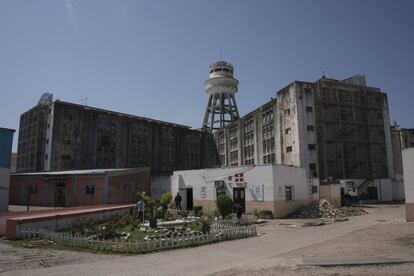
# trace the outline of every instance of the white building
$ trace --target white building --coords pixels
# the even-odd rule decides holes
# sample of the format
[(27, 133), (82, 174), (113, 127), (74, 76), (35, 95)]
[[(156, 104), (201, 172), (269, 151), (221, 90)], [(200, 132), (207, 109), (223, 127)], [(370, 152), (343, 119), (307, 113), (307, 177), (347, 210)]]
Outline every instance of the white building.
[(403, 160), (404, 182), (405, 190), (406, 212), (406, 217), (407, 221), (414, 221), (414, 149), (413, 147), (407, 148), (403, 150), (402, 156)]
[(284, 217), (299, 207), (319, 198), (319, 183), (316, 179), (307, 177), (306, 169), (297, 167), (281, 165), (259, 165), (255, 166), (243, 166), (227, 168), (204, 169), (198, 170), (176, 171), (172, 177), (172, 192), (174, 197), (179, 192), (182, 198), (182, 205), (183, 209), (191, 209), (195, 206), (202, 206), (205, 213), (212, 213), (216, 208), (216, 200), (219, 195), (225, 194), (232, 198), (234, 203), (239, 204), (244, 208), (246, 213), (252, 213), (256, 210), (270, 210), (276, 218)]

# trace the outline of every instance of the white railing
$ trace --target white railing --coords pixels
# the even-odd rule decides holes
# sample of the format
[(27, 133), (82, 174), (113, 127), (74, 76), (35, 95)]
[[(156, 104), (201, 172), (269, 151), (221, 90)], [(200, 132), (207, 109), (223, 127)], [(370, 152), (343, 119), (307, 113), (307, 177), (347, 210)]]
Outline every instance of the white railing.
[(161, 238), (152, 240), (138, 241), (131, 242), (120, 239), (104, 240), (92, 239), (84, 236), (61, 232), (55, 232), (50, 230), (28, 229), (20, 230), (22, 239), (34, 239), (38, 238), (47, 239), (66, 246), (91, 249), (101, 251), (106, 251), (126, 253), (144, 253), (154, 251), (171, 249), (213, 243), (221, 241), (236, 239), (245, 238), (257, 235), (256, 226), (252, 225), (233, 225), (220, 222), (214, 222), (209, 233), (186, 233), (168, 238)]

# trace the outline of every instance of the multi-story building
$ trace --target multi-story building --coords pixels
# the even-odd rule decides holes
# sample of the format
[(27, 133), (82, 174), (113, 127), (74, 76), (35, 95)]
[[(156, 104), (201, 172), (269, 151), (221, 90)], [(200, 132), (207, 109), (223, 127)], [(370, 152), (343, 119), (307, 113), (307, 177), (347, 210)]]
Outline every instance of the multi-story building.
[(17, 163), (17, 172), (31, 172), (94, 169), (144, 167), (151, 167), (152, 175), (172, 174), (173, 170), (197, 169), (215, 166), (218, 162), (213, 136), (209, 133), (193, 130), (186, 126), (131, 115), (57, 100), (53, 101), (51, 95), (47, 95), (40, 100), (38, 105), (21, 115), (19, 133)]
[(398, 199), (404, 199), (405, 197), (404, 184), (403, 186), (404, 180), (403, 162), (402, 155), (402, 151), (407, 148), (414, 147), (414, 129), (401, 128), (395, 124), (391, 126), (392, 147), (393, 151), (394, 166), (395, 182), (401, 185), (396, 184), (394, 187), (395, 192), (394, 193), (399, 195)]
[(394, 167), (391, 142), (390, 123), (387, 96), (378, 88), (370, 87), (365, 84), (365, 77), (357, 75), (342, 81), (323, 77), (313, 83), (307, 82), (295, 81), (276, 93), (276, 97), (215, 134), (221, 165), (228, 166), (273, 163), (298, 166), (306, 169), (309, 176), (318, 177), (323, 180), (329, 178), (353, 180), (362, 191), (364, 187), (369, 186), (377, 192), (379, 200), (392, 199), (392, 179), (394, 179)]
[(13, 137), (15, 130), (11, 129), (3, 128), (0, 127), (0, 212), (8, 211), (9, 199), (9, 192), (10, 174), (11, 160), (11, 156)]

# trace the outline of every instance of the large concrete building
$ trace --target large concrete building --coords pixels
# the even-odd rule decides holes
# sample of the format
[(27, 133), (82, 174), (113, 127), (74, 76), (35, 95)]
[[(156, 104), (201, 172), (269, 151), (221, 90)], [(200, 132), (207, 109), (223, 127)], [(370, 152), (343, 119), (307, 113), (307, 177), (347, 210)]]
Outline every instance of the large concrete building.
[(4, 128), (0, 128), (0, 212), (4, 211), (8, 211), (9, 195), (10, 168), (11, 166), (11, 156), (13, 136), (15, 130), (11, 129)]
[(173, 170), (192, 169), (198, 169), (217, 165), (217, 156), (213, 136), (209, 133), (193, 130), (186, 126), (156, 120), (57, 100), (53, 102), (52, 95), (48, 94), (43, 96), (37, 105), (21, 115), (20, 121), (17, 158), (17, 172), (32, 172), (114, 168), (151, 167), (152, 175), (172, 174)]
[(274, 163), (304, 167), (309, 175), (323, 180), (329, 178), (354, 180), (363, 194), (369, 186), (370, 194), (376, 194), (376, 200), (392, 200), (391, 188), (394, 177), (394, 171), (387, 97), (380, 89), (367, 86), (363, 76), (357, 75), (342, 81), (323, 77), (313, 83), (296, 81), (277, 92), (276, 97), (215, 134), (219, 157), (223, 166), (231, 166)]
[(393, 188), (395, 189), (394, 194), (399, 195), (397, 199), (404, 199), (405, 195), (403, 181), (404, 183), (404, 174), (402, 154), (403, 150), (410, 147), (414, 147), (414, 129), (401, 128), (395, 124), (391, 126), (391, 133), (393, 154), (394, 164), (394, 171), (396, 183)]

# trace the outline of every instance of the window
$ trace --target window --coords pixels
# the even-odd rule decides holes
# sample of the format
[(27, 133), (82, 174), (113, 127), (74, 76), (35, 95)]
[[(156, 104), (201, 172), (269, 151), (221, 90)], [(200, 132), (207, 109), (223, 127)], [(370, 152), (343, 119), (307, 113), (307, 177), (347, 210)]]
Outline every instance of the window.
[(214, 181), (215, 186), (216, 190), (216, 198), (217, 198), (221, 195), (226, 195), (226, 189), (225, 182), (222, 180), (218, 180), (220, 181)]
[(85, 195), (95, 195), (95, 184), (86, 184), (85, 187)]
[(62, 160), (70, 160), (71, 159), (70, 155), (61, 155)]
[(285, 186), (285, 199), (286, 201), (290, 201), (293, 200), (293, 187), (291, 186)]
[(36, 184), (31, 184), (33, 185), (29, 185), (30, 194), (38, 194), (38, 185)]
[(288, 146), (287, 148), (286, 146), (286, 152), (292, 152), (292, 146)]
[(312, 192), (313, 194), (318, 193), (318, 186), (314, 185), (312, 187)]
[(49, 159), (48, 158), (48, 154), (45, 154), (45, 160)]
[(312, 125), (308, 125), (307, 128), (308, 131), (314, 131), (314, 126)]
[(313, 91), (309, 88), (304, 88), (304, 92), (306, 93), (310, 93)]
[(308, 149), (311, 150), (315, 150), (316, 148), (316, 144), (308, 144)]
[(284, 114), (285, 112), (285, 115), (289, 116), (290, 114), (290, 109), (285, 109)]
[(312, 106), (306, 106), (306, 112), (313, 112), (313, 110)]
[(309, 166), (310, 171), (313, 177), (317, 177), (317, 167), (316, 163), (310, 163)]
[(285, 133), (287, 134), (291, 133), (291, 128), (286, 128)]

